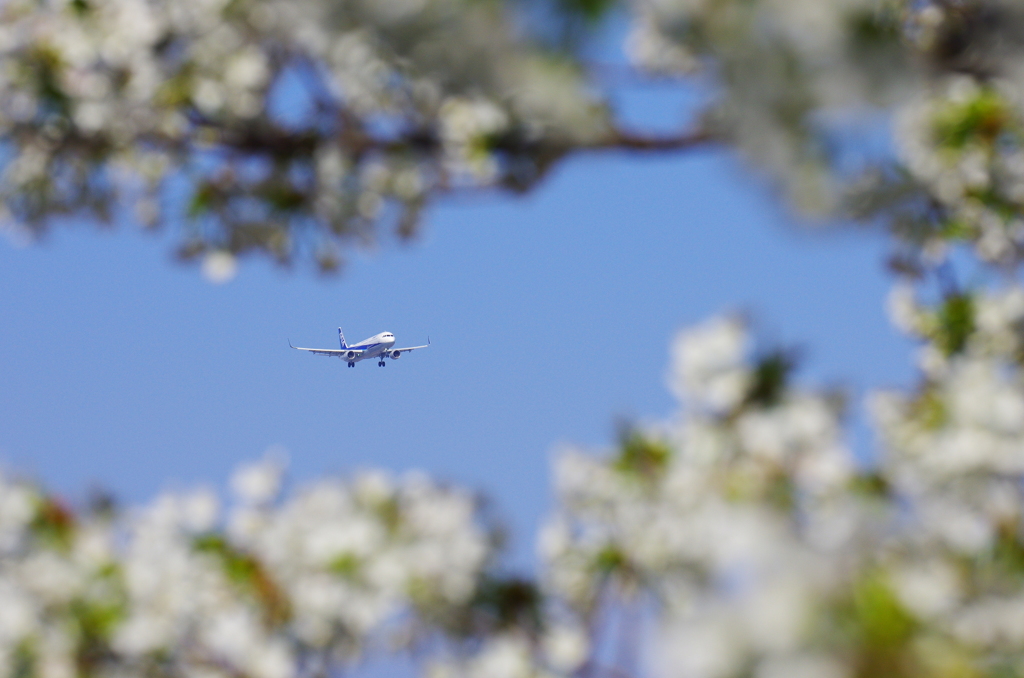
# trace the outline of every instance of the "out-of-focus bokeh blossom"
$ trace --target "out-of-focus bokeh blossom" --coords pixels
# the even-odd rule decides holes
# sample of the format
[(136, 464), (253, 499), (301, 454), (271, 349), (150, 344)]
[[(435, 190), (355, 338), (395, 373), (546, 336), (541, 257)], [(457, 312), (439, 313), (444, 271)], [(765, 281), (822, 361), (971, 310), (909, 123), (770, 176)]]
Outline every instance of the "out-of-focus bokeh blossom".
[(235, 268), (226, 255), (257, 249), (280, 260), (313, 259), (325, 271), (338, 266), (345, 247), (372, 239), (375, 224), (386, 221), (406, 236), (414, 231), (418, 213), (431, 193), (458, 187), (507, 183), (523, 189), (534, 183), (550, 162), (575, 147), (599, 142), (612, 133), (606, 108), (587, 88), (576, 65), (518, 35), (502, 3), (458, 0), (324, 2), (320, 0), (173, 1), (121, 0), (16, 0), (0, 5), (0, 167), (5, 219), (13, 229), (40, 231), (62, 214), (141, 223), (181, 225), (183, 257), (205, 255), (203, 271), (213, 281), (229, 279)]
[(409, 645), (424, 631), (424, 619), (444, 619), (469, 602), (492, 551), (492, 538), (477, 513), (475, 498), (459, 490), (443, 488), (417, 473), (394, 479), (380, 474), (322, 481), (282, 498), (278, 493), (283, 465), (271, 459), (239, 469), (232, 483), (239, 497), (225, 514), (211, 491), (161, 495), (148, 506), (116, 516), (105, 510), (75, 514), (31, 486), (5, 477), (0, 488), (0, 593), (0, 673), (5, 676), (156, 675), (251, 676), (255, 678), (290, 678), (357, 660), (367, 648)]
[(554, 460), (555, 509), (537, 536), (540, 570), (531, 578), (510, 576), (500, 563), (500, 530), (486, 519), (475, 496), (414, 472), (399, 476), (373, 470), (284, 491), (285, 458), (277, 452), (237, 470), (227, 500), (207, 489), (165, 494), (139, 509), (116, 511), (104, 504), (79, 512), (10, 475), (0, 479), (0, 672), (4, 675), (184, 675), (290, 678), (343, 670), (370, 656), (409, 651), (432, 678), (512, 678), (602, 675), (738, 678), (745, 676), (949, 676), (1010, 676), (1024, 650), (1018, 616), (1024, 605), (1024, 290), (1012, 285), (957, 293), (927, 305), (908, 288), (899, 288), (891, 303), (897, 322), (922, 339), (921, 381), (910, 390), (879, 392), (869, 398), (881, 443), (876, 460), (857, 462), (846, 444), (843, 398), (797, 385), (792, 352), (757, 345), (737, 316), (717, 318), (679, 334), (669, 379), (681, 400), (678, 414), (662, 424), (624, 429), (616, 445), (600, 453), (565, 448)]
[[(823, 218), (854, 217), (884, 225), (897, 235), (895, 264), (902, 270), (920, 270), (942, 259), (948, 245), (968, 241), (984, 260), (1004, 264), (1016, 263), (1024, 242), (1024, 126), (1024, 10), (1010, 0), (534, 0), (358, 0), (338, 4), (317, 0), (160, 0), (12, 0), (0, 6), (0, 139), (4, 230), (22, 239), (65, 215), (179, 228), (182, 257), (203, 257), (205, 275), (225, 281), (233, 270), (224, 255), (259, 250), (283, 262), (312, 259), (323, 271), (337, 268), (348, 249), (373, 242), (384, 225), (407, 237), (416, 231), (420, 212), (433, 196), (461, 188), (502, 187), (522, 192), (537, 184), (555, 162), (577, 151), (604, 148), (673, 152), (711, 142), (737, 149), (801, 211)], [(606, 20), (630, 22), (623, 49), (639, 75), (675, 78), (680, 87), (703, 90), (705, 104), (668, 136), (625, 126), (610, 104), (616, 95), (585, 47)], [(578, 39), (553, 39), (561, 31)]]

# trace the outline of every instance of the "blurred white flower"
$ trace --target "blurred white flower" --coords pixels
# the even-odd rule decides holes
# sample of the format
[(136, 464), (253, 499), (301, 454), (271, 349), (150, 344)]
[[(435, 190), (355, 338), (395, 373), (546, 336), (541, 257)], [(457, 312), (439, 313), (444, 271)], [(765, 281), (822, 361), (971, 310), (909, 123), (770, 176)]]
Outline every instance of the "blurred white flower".
[(742, 657), (734, 641), (735, 636), (724, 619), (712, 619), (698, 623), (680, 623), (664, 627), (657, 642), (657, 675), (666, 677), (675, 676), (683, 678), (718, 678), (730, 675), (736, 668)]
[(826, 656), (818, 656), (809, 653), (770, 660), (759, 666), (755, 678), (847, 678), (850, 674), (849, 669), (840, 662)]
[(745, 394), (749, 383), (749, 376), (742, 364), (749, 350), (748, 338), (743, 325), (737, 318), (719, 317), (679, 335), (673, 346), (673, 365), (671, 383), (673, 390), (680, 399), (692, 398), (696, 403), (720, 411), (726, 411), (736, 406)]
[(241, 465), (231, 477), (231, 487), (236, 496), (244, 502), (252, 504), (259, 504), (267, 502), (276, 497), (280, 489), (285, 468), (285, 462), (279, 457), (268, 455), (261, 461), (257, 463)]
[(573, 626), (557, 625), (546, 631), (543, 641), (545, 654), (552, 667), (560, 673), (570, 674), (580, 667), (588, 657), (591, 650), (587, 636), (580, 628)]
[(921, 618), (930, 618), (949, 611), (956, 605), (962, 593), (959, 578), (953, 566), (940, 560), (936, 559), (925, 563), (909, 563), (894, 573), (894, 578), (896, 591), (904, 605)]
[(211, 282), (217, 284), (221, 284), (229, 281), (234, 278), (237, 273), (237, 261), (235, 256), (228, 252), (219, 250), (210, 252), (204, 257), (202, 265), (202, 270), (204, 277)]
[(921, 331), (922, 313), (916, 302), (914, 288), (906, 284), (895, 284), (890, 292), (887, 303), (888, 314), (891, 321), (898, 329), (909, 335), (919, 335)]

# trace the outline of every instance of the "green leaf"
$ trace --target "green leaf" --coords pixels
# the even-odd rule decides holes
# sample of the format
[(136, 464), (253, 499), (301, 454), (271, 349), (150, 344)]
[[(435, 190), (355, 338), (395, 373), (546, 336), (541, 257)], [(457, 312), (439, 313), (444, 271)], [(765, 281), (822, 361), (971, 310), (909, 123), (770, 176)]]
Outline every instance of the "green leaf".
[(975, 305), (973, 297), (966, 293), (958, 293), (947, 296), (938, 310), (937, 316), (938, 326), (935, 337), (936, 345), (948, 356), (962, 352), (966, 345), (968, 339), (975, 329)]
[(974, 585), (986, 593), (996, 593), (1009, 595), (1018, 590), (1024, 582), (1024, 546), (1021, 542), (1016, 524), (1001, 525), (991, 549), (980, 555), (969, 565)]
[(874, 573), (861, 581), (854, 591), (853, 601), (855, 614), (860, 628), (862, 640), (871, 648), (888, 650), (901, 647), (912, 637), (917, 625), (915, 620), (903, 607), (897, 598), (885, 576), (881, 573)]
[(56, 500), (51, 498), (43, 498), (37, 508), (35, 516), (31, 524), (32, 531), (40, 541), (51, 547), (63, 550), (70, 548), (74, 530), (74, 517), (72, 513)]
[(919, 628), (918, 622), (901, 604), (892, 588), (887, 573), (878, 568), (867, 572), (850, 587), (849, 594), (834, 611), (839, 627), (850, 644), (851, 659), (855, 667), (854, 674), (857, 678), (892, 678), (917, 676), (922, 674), (914, 655), (914, 641)]
[(38, 658), (38, 653), (33, 643), (28, 640), (23, 640), (16, 647), (10, 660), (10, 674), (11, 678), (35, 678), (36, 674), (36, 665)]
[(380, 502), (375, 508), (378, 517), (390, 534), (394, 534), (401, 527), (402, 517), (401, 506), (397, 498), (392, 497)]
[(986, 207), (997, 214), (1003, 219), (1008, 221), (1019, 215), (1021, 211), (1019, 205), (1009, 200), (995, 188), (991, 186), (983, 190), (975, 189), (967, 191), (968, 196), (980, 202)]
[(929, 388), (922, 393), (913, 403), (911, 412), (913, 416), (926, 430), (936, 430), (941, 428), (948, 422), (949, 413), (945, 403), (937, 392), (933, 389)]
[(596, 556), (594, 562), (595, 569), (599, 572), (606, 575), (621, 571), (627, 567), (628, 561), (623, 551), (618, 547), (614, 545), (607, 545)]
[(194, 542), (195, 550), (218, 556), (223, 563), (224, 571), (233, 582), (241, 584), (250, 584), (258, 566), (253, 558), (234, 550), (221, 535), (211, 534), (197, 537)]
[(744, 404), (765, 407), (772, 407), (780, 402), (788, 384), (789, 376), (795, 366), (795, 359), (789, 354), (780, 350), (772, 353), (761, 359), (755, 368), (751, 385), (745, 398)]
[(30, 67), (35, 80), (37, 92), (49, 111), (64, 116), (69, 115), (71, 99), (64, 91), (60, 84), (60, 72), (63, 67), (61, 53), (49, 47), (37, 46), (31, 53)]
[(540, 631), (542, 624), (542, 610), (543, 597), (538, 587), (531, 581), (515, 577), (505, 578), (497, 578), (487, 577), (481, 583), (472, 604), (477, 613), (484, 615), (487, 626), (497, 629), (517, 628), (535, 632)]
[(115, 628), (126, 616), (124, 606), (115, 601), (106, 600), (102, 602), (93, 601), (89, 602), (81, 602), (73, 607), (74, 614), (78, 623), (80, 631), (87, 640), (101, 640), (105, 641), (110, 639)]
[(189, 203), (187, 210), (187, 215), (191, 218), (195, 218), (201, 216), (210, 210), (213, 206), (216, 195), (216, 189), (207, 182), (198, 186)]
[(238, 550), (231, 546), (223, 536), (212, 533), (196, 537), (193, 542), (193, 546), (197, 551), (210, 554), (218, 558), (222, 564), (224, 572), (227, 578), (242, 589), (249, 592), (262, 606), (268, 623), (283, 622), (291, 616), (289, 603), (283, 592), (270, 577), (258, 560), (251, 555)]
[(888, 8), (872, 8), (854, 13), (850, 18), (850, 35), (855, 45), (862, 48), (869, 47), (894, 45), (899, 44), (903, 37), (902, 19), (899, 13), (895, 11), (887, 11)]
[(613, 463), (613, 468), (622, 473), (652, 479), (660, 476), (666, 467), (671, 456), (671, 449), (665, 442), (650, 438), (634, 430), (627, 430), (620, 437), (620, 453)]
[(952, 219), (942, 224), (940, 231), (940, 236), (947, 240), (958, 241), (971, 241), (977, 237), (977, 229), (969, 224), (959, 219)]
[(564, 11), (572, 15), (580, 16), (587, 21), (593, 23), (605, 17), (616, 4), (616, 0), (559, 0), (559, 3)]
[(941, 146), (955, 150), (960, 149), (972, 142), (991, 144), (1001, 135), (1013, 127), (1011, 109), (998, 92), (991, 88), (984, 88), (973, 98), (965, 102), (951, 103), (935, 116), (934, 127), (936, 139)]
[(353, 554), (342, 554), (334, 559), (328, 566), (329, 571), (346, 579), (355, 579), (360, 571), (361, 564), (358, 558)]
[(289, 212), (301, 208), (307, 201), (306, 195), (284, 181), (270, 181), (257, 189), (256, 193), (265, 199), (271, 208), (280, 212)]
[(764, 494), (764, 498), (767, 503), (783, 511), (791, 511), (797, 507), (797, 488), (792, 478), (783, 473), (779, 473), (771, 478), (767, 483)]
[(850, 482), (849, 488), (854, 493), (862, 496), (883, 498), (888, 497), (891, 491), (891, 486), (888, 480), (881, 473), (877, 472), (861, 473), (854, 477)]

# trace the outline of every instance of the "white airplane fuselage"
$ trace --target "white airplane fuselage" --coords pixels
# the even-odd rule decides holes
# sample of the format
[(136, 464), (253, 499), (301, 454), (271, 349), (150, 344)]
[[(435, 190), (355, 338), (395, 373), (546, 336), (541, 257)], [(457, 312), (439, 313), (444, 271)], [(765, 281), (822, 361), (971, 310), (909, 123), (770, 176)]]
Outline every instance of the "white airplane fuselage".
[(393, 334), (389, 332), (383, 332), (361, 341), (353, 345), (347, 345), (343, 350), (348, 352), (340, 356), (341, 359), (348, 362), (357, 362), (371, 358), (377, 358), (393, 347), (395, 343), (395, 339)]

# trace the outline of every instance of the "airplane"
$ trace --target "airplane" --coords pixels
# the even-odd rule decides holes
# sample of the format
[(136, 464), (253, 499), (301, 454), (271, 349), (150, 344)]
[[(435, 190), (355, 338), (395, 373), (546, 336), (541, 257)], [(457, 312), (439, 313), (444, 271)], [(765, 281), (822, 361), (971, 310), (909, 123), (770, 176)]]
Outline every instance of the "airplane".
[(378, 357), (378, 366), (382, 367), (386, 365), (384, 358), (398, 359), (401, 354), (413, 350), (425, 348), (430, 345), (429, 336), (427, 345), (394, 349), (395, 338), (393, 334), (389, 332), (380, 333), (351, 346), (347, 345), (341, 326), (338, 330), (340, 349), (322, 349), (295, 347), (289, 342), (289, 346), (294, 349), (310, 352), (314, 354), (335, 357), (345, 360), (350, 368), (354, 367), (356, 362), (374, 357)]

